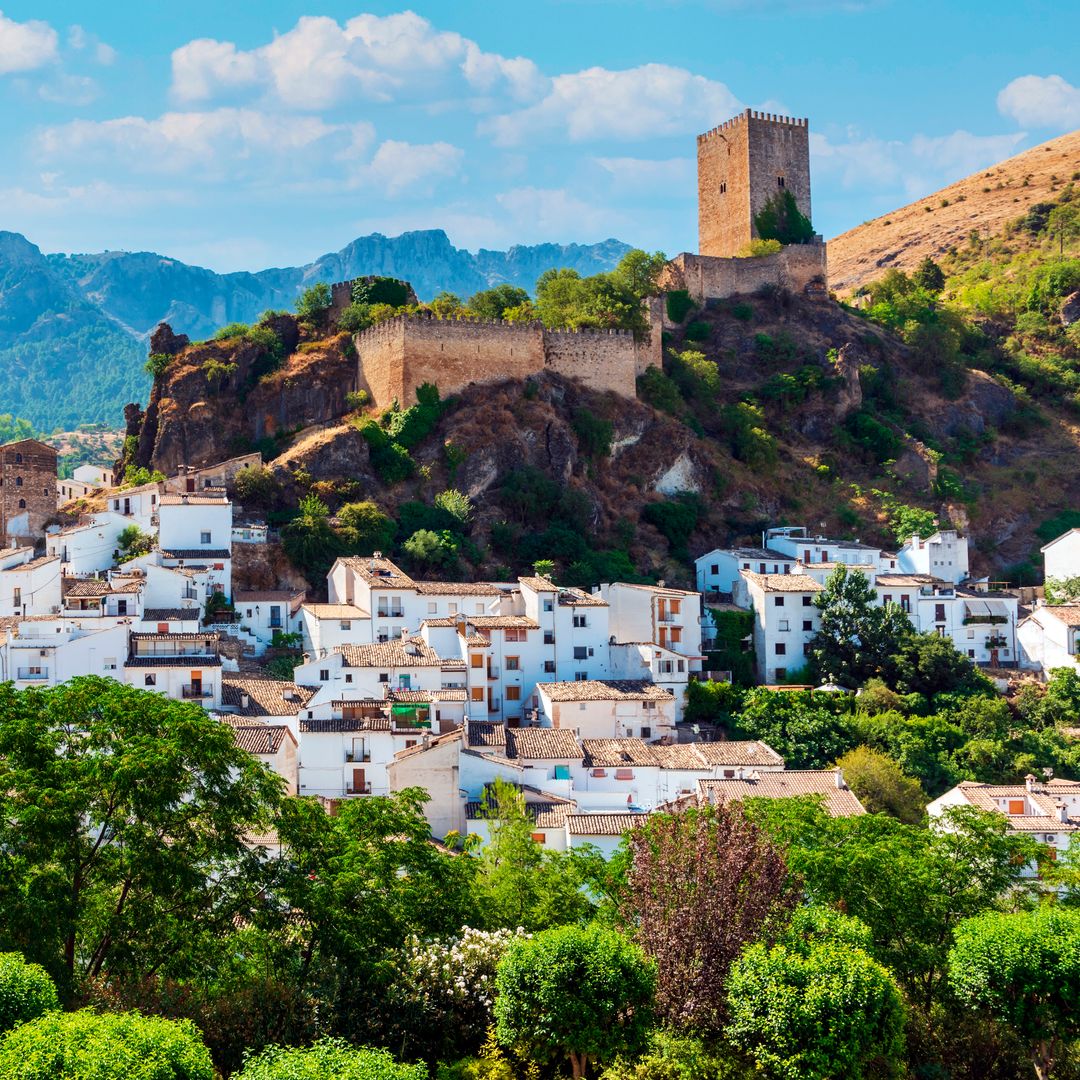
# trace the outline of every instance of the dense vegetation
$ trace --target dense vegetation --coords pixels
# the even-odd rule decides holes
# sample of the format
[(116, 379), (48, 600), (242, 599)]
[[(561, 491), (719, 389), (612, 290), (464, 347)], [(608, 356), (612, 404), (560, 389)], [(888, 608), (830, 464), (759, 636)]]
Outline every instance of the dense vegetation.
[[(230, 730), (199, 708), (98, 678), (81, 678), (55, 689), (0, 690), (0, 1026), (0, 1072), (28, 1080), (210, 1080), (214, 1068), (243, 1080), (295, 1080), (333, 1075), (348, 1080), (554, 1080), (559, 1076), (684, 1080), (759, 1074), (777, 1080), (899, 1075), (1001, 1080), (1029, 1074), (1077, 1077), (1080, 858), (1050, 863), (1034, 840), (1009, 834), (1001, 817), (954, 809), (944, 831), (908, 815), (899, 778), (909, 771), (933, 794), (962, 774), (990, 780), (1050, 761), (1066, 776), (1076, 762), (1055, 727), (1080, 705), (1077, 680), (1059, 676), (1012, 707), (972, 685), (943, 685), (930, 697), (872, 683), (858, 699), (711, 688), (690, 702), (738, 735), (769, 738), (800, 766), (826, 765), (848, 745), (890, 737), (849, 779), (874, 814), (833, 819), (813, 799), (765, 800), (651, 816), (607, 863), (589, 848), (558, 852), (539, 848), (519, 789), (496, 783), (484, 802), (491, 840), (482, 850), (458, 835), (431, 842), (420, 790), (344, 803), (332, 817), (313, 799), (283, 797), (280, 782), (234, 746)], [(254, 840), (275, 833), (283, 855), (268, 858)], [(1022, 881), (1024, 867), (1042, 864), (1046, 878)]]

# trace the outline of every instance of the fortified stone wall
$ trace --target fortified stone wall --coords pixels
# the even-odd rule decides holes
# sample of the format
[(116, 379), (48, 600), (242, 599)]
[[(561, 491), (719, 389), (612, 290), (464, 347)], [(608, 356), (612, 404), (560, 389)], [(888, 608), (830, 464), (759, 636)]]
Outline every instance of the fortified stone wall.
[(784, 189), (791, 192), (801, 213), (811, 218), (808, 121), (747, 110), (697, 138), (698, 162), (699, 249), (701, 254), (722, 257), (731, 256), (758, 234), (752, 222), (769, 198)]
[(517, 324), (459, 319), (441, 320), (425, 315), (400, 316), (367, 329), (354, 338), (358, 356), (358, 385), (369, 392), (375, 405), (386, 407), (395, 399), (405, 407), (415, 402), (415, 389), (426, 382), (436, 384), (444, 397), (474, 383), (489, 383), (509, 379), (523, 379), (545, 369), (580, 379), (593, 389), (614, 391), (629, 397), (635, 396), (635, 376), (650, 363), (660, 364), (660, 329), (656, 323), (648, 342), (637, 343), (630, 331), (546, 331), (539, 323)]
[(687, 290), (697, 303), (752, 292), (765, 285), (774, 285), (796, 292), (805, 291), (810, 283), (827, 281), (826, 245), (822, 244), (788, 245), (776, 254), (751, 258), (723, 258), (687, 253), (679, 254), (667, 264), (661, 276), (660, 286), (664, 291)]
[(0, 547), (6, 547), (13, 539), (25, 543), (43, 535), (45, 522), (55, 516), (57, 491), (57, 450), (33, 439), (0, 445)]

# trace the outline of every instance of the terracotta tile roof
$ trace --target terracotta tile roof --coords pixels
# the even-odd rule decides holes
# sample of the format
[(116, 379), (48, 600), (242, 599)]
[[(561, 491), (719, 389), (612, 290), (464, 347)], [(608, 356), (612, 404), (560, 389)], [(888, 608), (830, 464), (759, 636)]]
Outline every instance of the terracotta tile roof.
[(188, 608), (144, 608), (141, 621), (145, 622), (198, 621), (201, 617), (201, 611), (193, 607)]
[(364, 581), (373, 586), (391, 588), (416, 589), (416, 582), (388, 558), (358, 557), (343, 557), (340, 562), (359, 576)]
[(425, 595), (500, 596), (505, 592), (493, 584), (482, 582), (453, 582), (431, 581), (414, 581), (413, 583), (418, 593)]
[(204, 655), (131, 655), (124, 662), (124, 667), (181, 667), (202, 669), (221, 666), (221, 657)]
[(742, 577), (758, 586), (765, 592), (815, 593), (823, 590), (823, 586), (805, 574), (760, 574), (744, 570), (739, 572)]
[(301, 734), (334, 733), (348, 733), (364, 731), (391, 731), (391, 722), (388, 716), (350, 719), (301, 719), (299, 725)]
[(317, 619), (364, 619), (371, 618), (369, 614), (359, 607), (348, 604), (303, 603), (301, 609), (309, 612)]
[(877, 574), (876, 579), (877, 584), (882, 586), (905, 587), (917, 587), (925, 585), (943, 586), (952, 584), (932, 575), (914, 574)]
[(344, 645), (337, 648), (342, 655), (345, 666), (354, 668), (363, 667), (435, 667), (444, 665), (444, 660), (420, 637), (397, 638), (391, 641), (359, 645)]
[[(538, 828), (560, 828), (564, 826), (568, 816), (576, 810), (576, 804), (573, 800), (542, 791), (527, 785), (522, 785), (517, 788), (524, 795), (525, 809)], [(466, 820), (488, 820), (483, 800), (475, 800), (466, 803)]]
[(467, 745), (475, 747), (505, 747), (507, 742), (506, 727), (501, 721), (482, 721), (470, 720), (467, 725), (466, 736)]
[(512, 759), (566, 759), (580, 761), (582, 756), (582, 748), (575, 734), (571, 730), (543, 727), (529, 727), (525, 728), (508, 728), (506, 734), (507, 756)]
[(499, 629), (510, 628), (539, 629), (539, 623), (523, 615), (494, 615), (490, 616), (473, 616), (467, 617), (467, 622), (478, 629)]
[(609, 607), (608, 602), (599, 597), (575, 588), (560, 589), (558, 596), (558, 602), (560, 606), (576, 606)]
[(547, 578), (540, 576), (531, 576), (529, 577), (520, 577), (518, 580), (521, 585), (537, 593), (546, 592), (556, 593), (560, 590), (556, 585)]
[(257, 755), (273, 755), (278, 753), (286, 739), (297, 742), (286, 724), (257, 724), (237, 722), (237, 718), (227, 717), (223, 719), (232, 729), (237, 746), (249, 753)]
[(53, 562), (59, 561), (59, 555), (46, 555), (35, 558), (28, 562), (16, 566), (10, 567), (0, 572), (11, 573), (19, 573), (31, 571), (45, 566)]
[[(694, 590), (687, 590), (661, 585), (648, 585), (635, 583), (617, 582), (616, 584), (621, 588), (628, 588), (661, 595), (686, 596), (697, 596), (701, 594)], [(777, 558), (784, 558), (786, 557), (780, 556)]]
[(462, 728), (456, 728), (451, 731), (436, 735), (428, 736), (422, 741), (395, 752), (394, 756), (395, 760), (406, 758), (422, 753), (436, 747), (458, 740), (462, 738)]
[(658, 762), (661, 768), (672, 770), (681, 770), (702, 771), (711, 770), (711, 766), (706, 762), (695, 744), (684, 744), (676, 743), (671, 745), (651, 744)]
[(693, 745), (708, 764), (723, 766), (751, 766), (757, 764), (784, 766), (784, 758), (767, 744), (761, 741), (732, 741), (701, 742)]
[(426, 618), (421, 621), (421, 627), (426, 626), (436, 628), (454, 628), (457, 624), (457, 619), (453, 617), (444, 617), (440, 618)]
[(160, 554), (163, 559), (172, 560), (189, 560), (193, 559), (212, 560), (231, 559), (231, 549), (175, 549), (173, 550), (161, 550)]
[[(1080, 830), (1080, 819), (1070, 818), (1063, 822), (1060, 817), (1060, 797), (1067, 794), (1074, 795), (1080, 794), (1080, 783), (1069, 781), (1053, 780), (1045, 784), (1036, 783), (1029, 792), (1024, 784), (1014, 785), (993, 785), (974, 782), (961, 782), (958, 787), (969, 803), (982, 810), (1003, 814), (1011, 830), (1029, 832), (1072, 832)], [(998, 805), (997, 799), (1012, 800), (1024, 800), (1026, 809), (1031, 806), (1034, 812), (1021, 815), (1009, 814)]]
[(1036, 608), (1032, 614), (1036, 614), (1041, 611), (1046, 611), (1066, 625), (1075, 627), (1080, 625), (1080, 604), (1064, 605), (1047, 605), (1043, 604)]
[[(252, 675), (233, 673), (224, 673), (222, 679), (222, 703), (237, 709), (238, 713), (247, 716), (295, 716), (314, 694), (315, 690), (288, 681)], [(249, 703), (244, 707), (243, 699), (246, 694)]]
[(462, 639), (467, 647), (486, 647), (490, 645), (490, 639), (479, 633), (471, 633), (463, 636)]
[(97, 579), (80, 579), (64, 578), (62, 581), (63, 593), (65, 597), (87, 598), (92, 597), (101, 597), (107, 595), (110, 590), (108, 582)]
[(718, 548), (699, 557), (698, 561), (717, 555), (730, 555), (738, 558), (781, 561), (790, 563), (796, 561), (798, 557), (769, 549), (752, 547), (736, 547), (726, 549)]
[(553, 702), (607, 701), (673, 701), (673, 693), (646, 680), (582, 680), (570, 682), (538, 683), (536, 689), (544, 691)]
[(573, 813), (568, 815), (566, 820), (568, 831), (571, 836), (621, 836), (632, 829), (641, 827), (648, 819), (649, 815), (645, 813), (623, 812), (622, 813)]
[(832, 816), (850, 816), (862, 814), (866, 812), (857, 798), (847, 787), (838, 788), (836, 784), (837, 770), (787, 770), (779, 772), (762, 772), (757, 779), (703, 779), (698, 781), (699, 794), (708, 802), (721, 802), (751, 798), (783, 798), (808, 795), (821, 795), (823, 808)]
[(586, 768), (635, 766), (650, 767), (658, 767), (662, 763), (656, 747), (640, 739), (626, 738), (622, 739), (584, 739), (581, 744), (583, 749), (583, 763)]
[[(159, 505), (164, 506), (174, 506), (185, 505), (200, 506), (213, 505), (220, 506), (228, 501), (224, 496), (217, 496), (191, 493), (189, 494), (164, 494), (160, 496)], [(133, 492), (128, 490), (124, 494), (129, 495)]]

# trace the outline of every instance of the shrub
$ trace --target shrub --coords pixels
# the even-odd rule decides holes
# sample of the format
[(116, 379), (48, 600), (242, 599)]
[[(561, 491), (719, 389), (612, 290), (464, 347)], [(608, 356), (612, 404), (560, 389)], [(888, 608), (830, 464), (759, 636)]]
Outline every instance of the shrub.
[(387, 276), (376, 276), (357, 280), (352, 285), (352, 299), (354, 304), (369, 305), (387, 305), (393, 308), (405, 307), (410, 301), (409, 288), (406, 282)]
[(340, 329), (351, 334), (359, 333), (372, 325), (374, 321), (371, 305), (362, 303), (353, 302), (345, 307), (337, 319), (337, 324)]
[(52, 1012), (10, 1030), (0, 1042), (0, 1075), (9, 1080), (214, 1080), (215, 1074), (209, 1053), (191, 1021), (173, 1021), (131, 1012), (102, 1014), (84, 1010), (73, 1013)]
[(764, 240), (777, 240), (781, 245), (809, 243), (814, 237), (814, 230), (810, 220), (799, 211), (795, 199), (790, 190), (785, 189), (777, 192), (768, 199), (760, 212), (754, 216), (754, 224), (760, 238)]
[(250, 328), (247, 324), (235, 322), (226, 325), (218, 329), (213, 335), (211, 340), (219, 341), (245, 337), (248, 333)]
[(264, 465), (253, 465), (244, 467), (236, 473), (233, 482), (235, 496), (242, 504), (268, 508), (276, 502), (280, 494), (280, 487), (272, 471)]
[(238, 365), (234, 362), (224, 361), (215, 357), (210, 357), (203, 362), (201, 368), (206, 378), (207, 384), (216, 392), (226, 386), (228, 378), (236, 372)]
[(58, 995), (52, 980), (40, 965), (27, 962), (20, 953), (0, 953), (0, 1033), (45, 1014), (59, 1009)]
[(343, 1041), (324, 1039), (307, 1048), (273, 1046), (247, 1059), (235, 1080), (428, 1080), (428, 1068), (421, 1064), (412, 1065), (398, 1063), (387, 1050), (351, 1046)]
[(701, 321), (696, 321), (691, 323), (685, 328), (684, 336), (686, 340), (698, 342), (705, 341), (708, 339), (710, 332), (710, 327), (708, 323)]
[(675, 415), (681, 410), (683, 403), (677, 386), (663, 371), (651, 364), (637, 380), (637, 389), (639, 397), (656, 409)]
[(696, 306), (687, 290), (674, 290), (666, 294), (666, 309), (668, 318), (675, 323), (682, 323), (688, 314)]
[(679, 354), (673, 351), (669, 354), (671, 376), (685, 399), (698, 398), (710, 399), (716, 397), (721, 388), (721, 380), (717, 364), (707, 359), (703, 353), (695, 350), (685, 350)]
[(145, 365), (145, 369), (153, 378), (157, 379), (164, 375), (168, 367), (173, 359), (173, 355), (162, 353), (151, 353), (148, 358)]
[(673, 553), (680, 556), (686, 551), (689, 539), (698, 523), (701, 507), (697, 496), (691, 493), (683, 493), (677, 499), (650, 504), (644, 509), (643, 518), (661, 532), (668, 541)]
[(363, 389), (348, 392), (345, 396), (345, 402), (346, 408), (352, 411), (358, 410), (364, 408), (370, 403), (371, 399), (369, 392)]
[(296, 306), (297, 315), (301, 318), (317, 322), (321, 322), (332, 303), (332, 296), (330, 286), (325, 283), (317, 283), (304, 290), (298, 299)]
[(445, 565), (453, 561), (458, 551), (459, 541), (449, 530), (443, 530), (437, 533), (431, 530), (418, 530), (407, 539), (403, 545), (404, 551), (414, 559), (422, 563), (433, 566)]
[(606, 458), (610, 456), (613, 433), (613, 425), (611, 421), (597, 417), (588, 407), (580, 406), (573, 412), (572, 425), (577, 436), (580, 448), (590, 458)]
[(434, 505), (454, 520), (459, 526), (463, 527), (467, 525), (473, 515), (473, 505), (468, 495), (456, 489), (446, 489), (435, 496)]
[(744, 301), (733, 304), (730, 310), (733, 317), (740, 321), (747, 323), (753, 320), (755, 312), (753, 306), (749, 303)]
[(373, 501), (360, 501), (343, 505), (338, 511), (339, 533), (343, 542), (354, 554), (370, 554), (377, 550), (388, 550), (392, 544), (397, 527), (396, 522), (386, 514)]
[(750, 258), (776, 254), (782, 250), (782, 243), (776, 239), (752, 239), (735, 253), (737, 258)]
[(888, 460), (894, 460), (899, 456), (902, 446), (900, 438), (889, 428), (867, 412), (861, 410), (848, 415), (844, 422), (844, 429), (851, 442), (863, 450), (875, 463), (880, 464)]

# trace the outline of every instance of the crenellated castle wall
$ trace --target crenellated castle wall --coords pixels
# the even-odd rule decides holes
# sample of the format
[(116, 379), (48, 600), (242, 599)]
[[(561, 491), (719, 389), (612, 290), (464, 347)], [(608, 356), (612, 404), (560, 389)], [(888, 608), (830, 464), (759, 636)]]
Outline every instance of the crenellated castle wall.
[(415, 402), (415, 389), (426, 382), (437, 385), (443, 397), (471, 385), (523, 378), (546, 370), (577, 379), (593, 389), (635, 397), (637, 375), (650, 364), (660, 365), (661, 359), (658, 301), (649, 306), (656, 316), (649, 339), (638, 343), (629, 330), (547, 330), (537, 322), (525, 324), (465, 319), (438, 319), (427, 314), (405, 315), (377, 324), (354, 337), (358, 358), (358, 385), (369, 392), (375, 405), (386, 408), (395, 399), (405, 407)]

